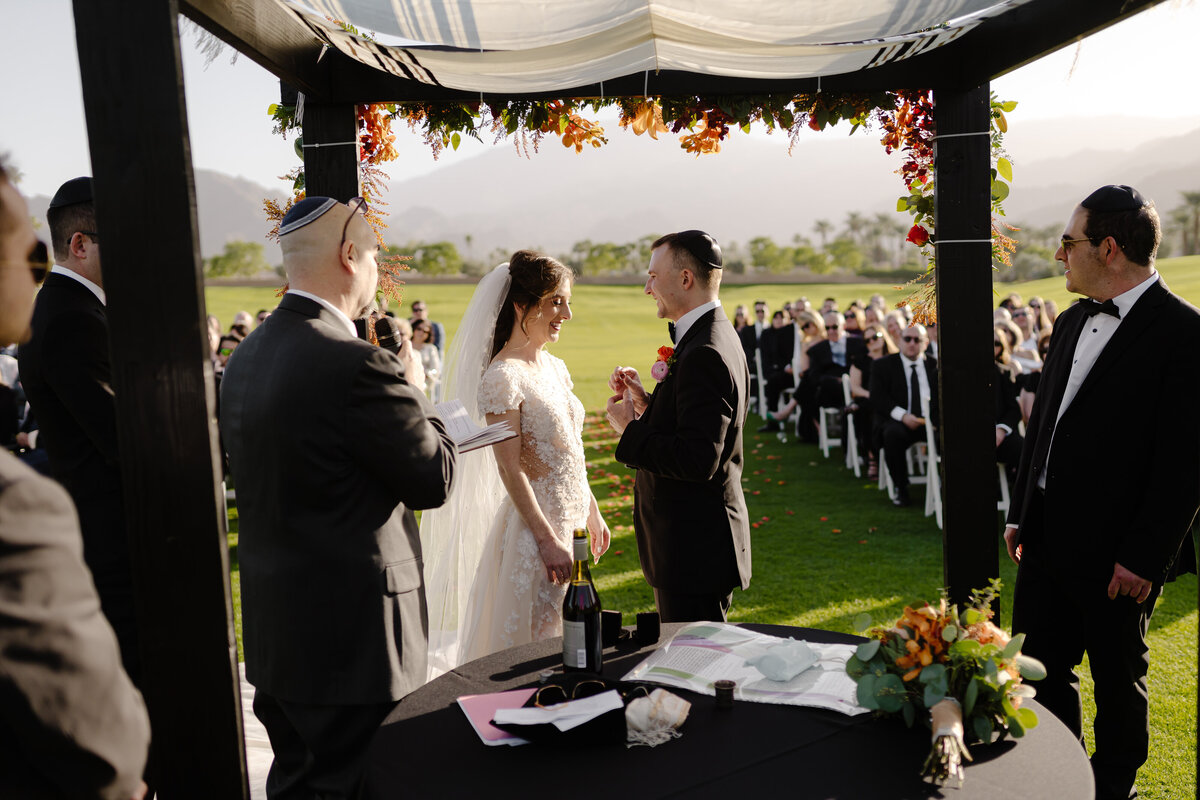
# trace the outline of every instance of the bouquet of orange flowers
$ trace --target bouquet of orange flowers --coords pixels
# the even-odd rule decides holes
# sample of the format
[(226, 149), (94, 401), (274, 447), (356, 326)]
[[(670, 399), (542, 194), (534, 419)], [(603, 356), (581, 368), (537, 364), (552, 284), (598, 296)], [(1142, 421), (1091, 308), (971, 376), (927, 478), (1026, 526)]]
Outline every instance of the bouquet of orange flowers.
[[(918, 720), (932, 729), (933, 748), (923, 767), (922, 776), (940, 785), (963, 780), (962, 759), (972, 760), (964, 740), (965, 733), (986, 744), (1010, 734), (1016, 739), (1038, 723), (1036, 712), (1021, 703), (1036, 692), (1021, 679), (1037, 680), (1046, 676), (1045, 668), (1038, 660), (1022, 654), (1023, 633), (1011, 638), (993, 622), (991, 604), (1002, 586), (997, 578), (985, 589), (973, 591), (970, 605), (961, 612), (943, 596), (937, 606), (905, 607), (903, 616), (892, 627), (870, 629), (870, 640), (860, 645), (847, 663), (847, 673), (856, 681), (858, 704), (884, 715), (900, 715), (910, 727)], [(859, 630), (867, 630), (871, 621), (860, 618)]]

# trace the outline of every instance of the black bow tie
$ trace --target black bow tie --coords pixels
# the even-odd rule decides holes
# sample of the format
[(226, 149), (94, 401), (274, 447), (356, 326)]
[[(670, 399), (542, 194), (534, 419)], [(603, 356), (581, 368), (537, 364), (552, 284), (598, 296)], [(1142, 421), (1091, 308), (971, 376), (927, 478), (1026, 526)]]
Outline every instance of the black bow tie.
[(1083, 310), (1090, 318), (1100, 313), (1108, 314), (1119, 320), (1120, 316), (1119, 310), (1115, 303), (1111, 299), (1099, 304), (1096, 300), (1086, 299), (1081, 300), (1079, 304)]
[(676, 326), (674, 322), (668, 321), (668, 333), (671, 340), (673, 344), (676, 343)]

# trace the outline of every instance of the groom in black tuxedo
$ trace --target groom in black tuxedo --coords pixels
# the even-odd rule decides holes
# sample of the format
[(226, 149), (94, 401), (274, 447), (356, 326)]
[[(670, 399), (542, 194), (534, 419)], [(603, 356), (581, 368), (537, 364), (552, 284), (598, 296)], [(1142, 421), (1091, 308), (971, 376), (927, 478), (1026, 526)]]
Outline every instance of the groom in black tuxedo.
[(709, 234), (693, 230), (665, 235), (653, 243), (645, 290), (658, 304), (658, 316), (674, 322), (677, 340), (668, 371), (652, 394), (647, 396), (636, 370), (618, 366), (609, 381), (615, 395), (608, 400), (608, 419), (621, 438), (614, 457), (636, 470), (634, 517), (641, 564), (663, 622), (726, 620), (734, 587), (747, 588), (752, 573), (748, 516), (740, 480), (743, 470), (743, 432), (750, 379), (741, 342), (717, 300), (723, 262), (720, 247)]
[(355, 797), (367, 746), (376, 728), (399, 699), (422, 683), (426, 673), (427, 617), (418, 529), (412, 510), (441, 506), (449, 491), (457, 450), (423, 392), (421, 361), (406, 341), (398, 354), (358, 339), (352, 321), (376, 295), (378, 241), (363, 215), (365, 204), (360, 198), (348, 205), (314, 196), (297, 203), (285, 217), (279, 233), (290, 288), (275, 311), (239, 345), (227, 364), (221, 388), (221, 425), (236, 486), (240, 518), (240, 560), (246, 675), (256, 689), (252, 708), (267, 729), (275, 755), (266, 786), (270, 798)]
[(1019, 565), (1013, 615), (1013, 630), (1026, 633), (1025, 652), (1043, 661), (1049, 675), (1037, 684), (1037, 699), (1083, 740), (1079, 686), (1074, 668), (1089, 654), (1096, 706), (1093, 765), (1098, 799), (1135, 797), (1134, 779), (1148, 752), (1147, 624), (1164, 581), (1169, 580), (1193, 548), (1188, 532), (1200, 504), (1200, 420), (1193, 401), (1200, 390), (1200, 311), (1169, 292), (1153, 266), (1161, 234), (1157, 211), (1134, 188), (1108, 185), (1091, 194), (1073, 211), (1055, 256), (1066, 268), (1066, 289), (1088, 297), (1059, 315), (1031, 415), (1005, 532), (1009, 554)]

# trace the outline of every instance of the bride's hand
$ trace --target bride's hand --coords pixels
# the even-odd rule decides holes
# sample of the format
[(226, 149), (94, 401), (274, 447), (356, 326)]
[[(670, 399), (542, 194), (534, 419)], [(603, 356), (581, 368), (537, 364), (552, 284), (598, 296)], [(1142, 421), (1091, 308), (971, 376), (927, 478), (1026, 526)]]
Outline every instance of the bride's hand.
[(538, 542), (539, 552), (545, 566), (548, 580), (555, 584), (566, 583), (570, 580), (573, 566), (573, 558), (571, 552), (556, 537), (548, 536)]
[(594, 558), (594, 563), (598, 564), (600, 556), (607, 551), (611, 542), (611, 534), (607, 525), (597, 510), (589, 515), (587, 526), (591, 537), (591, 551)]

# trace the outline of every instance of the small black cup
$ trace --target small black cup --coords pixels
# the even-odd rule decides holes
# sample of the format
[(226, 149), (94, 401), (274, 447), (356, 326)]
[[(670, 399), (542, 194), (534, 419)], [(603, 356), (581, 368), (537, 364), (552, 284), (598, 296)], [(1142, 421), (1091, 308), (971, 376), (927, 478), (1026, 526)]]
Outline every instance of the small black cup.
[(612, 610), (602, 610), (601, 615), (601, 625), (602, 643), (603, 647), (611, 647), (617, 645), (622, 629), (622, 615), (620, 611)]
[(658, 612), (643, 612), (637, 614), (635, 638), (639, 644), (644, 645), (658, 643), (660, 636), (660, 618)]

